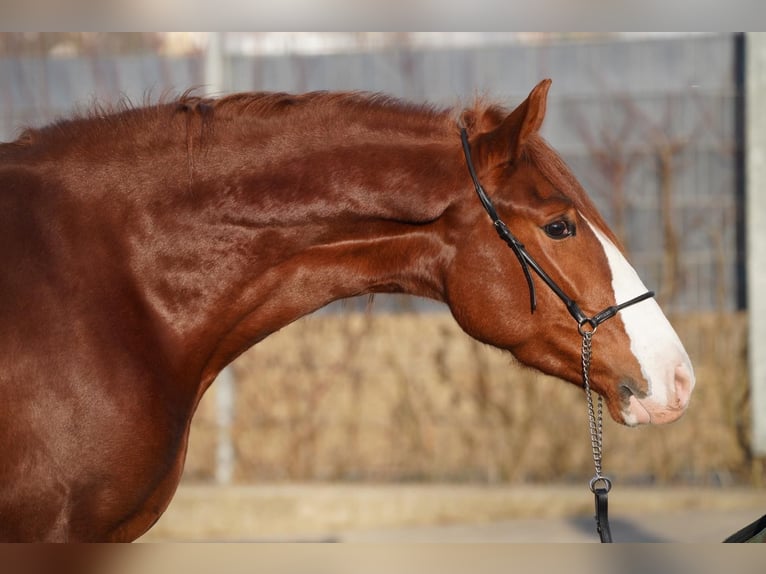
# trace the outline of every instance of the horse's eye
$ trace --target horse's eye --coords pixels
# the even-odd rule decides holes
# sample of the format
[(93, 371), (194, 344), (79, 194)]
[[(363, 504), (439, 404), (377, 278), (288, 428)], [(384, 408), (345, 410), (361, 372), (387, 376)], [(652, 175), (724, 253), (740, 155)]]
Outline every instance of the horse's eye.
[(564, 219), (560, 219), (548, 224), (543, 227), (543, 229), (548, 236), (554, 239), (562, 239), (576, 235), (576, 228), (574, 224)]

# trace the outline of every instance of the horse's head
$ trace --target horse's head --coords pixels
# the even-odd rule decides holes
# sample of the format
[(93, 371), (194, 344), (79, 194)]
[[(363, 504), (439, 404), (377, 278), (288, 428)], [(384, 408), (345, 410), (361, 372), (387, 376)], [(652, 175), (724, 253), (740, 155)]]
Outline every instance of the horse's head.
[[(620, 245), (572, 174), (552, 149), (537, 135), (545, 114), (546, 99), (550, 81), (542, 81), (510, 115), (493, 109), (464, 116), (470, 135), (470, 152), (478, 177), (501, 218), (541, 268), (589, 317), (608, 307), (623, 303), (646, 292), (646, 288), (625, 258)], [(461, 202), (455, 216), (468, 234), (457, 238), (455, 255), (447, 281), (448, 301), (457, 320), (468, 333), (485, 342), (510, 350), (520, 362), (576, 384), (581, 385), (581, 338), (577, 324), (559, 296), (533, 273), (537, 304), (534, 313), (530, 306), (530, 293), (520, 260), (498, 235), (474, 191)], [(591, 367), (591, 387), (605, 398), (614, 420), (630, 425), (673, 421), (685, 411), (694, 383), (692, 366), (680, 340), (653, 298), (622, 309), (616, 316), (600, 324), (594, 337)], [(464, 181), (470, 182), (467, 166)]]

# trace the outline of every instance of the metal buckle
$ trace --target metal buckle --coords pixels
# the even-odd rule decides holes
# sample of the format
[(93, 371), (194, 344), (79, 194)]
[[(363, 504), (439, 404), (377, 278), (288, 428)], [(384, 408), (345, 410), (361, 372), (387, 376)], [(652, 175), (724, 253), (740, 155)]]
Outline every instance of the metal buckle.
[[(604, 476), (596, 475), (590, 480), (589, 485), (591, 492), (595, 494), (599, 491), (602, 493), (607, 493), (611, 490), (612, 486), (612, 482), (609, 478)], [(599, 482), (603, 484), (603, 487), (599, 488), (598, 487)]]

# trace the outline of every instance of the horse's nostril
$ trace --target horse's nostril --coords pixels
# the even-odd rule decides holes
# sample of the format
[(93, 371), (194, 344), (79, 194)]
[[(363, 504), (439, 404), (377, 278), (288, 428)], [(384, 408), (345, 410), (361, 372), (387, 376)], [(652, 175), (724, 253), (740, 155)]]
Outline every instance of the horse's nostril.
[(647, 393), (638, 386), (635, 381), (631, 380), (626, 380), (621, 383), (619, 389), (621, 397), (626, 400), (633, 396), (640, 398), (644, 398)]
[(628, 400), (631, 396), (635, 396), (631, 388), (626, 384), (621, 384), (619, 388), (620, 395), (623, 400)]

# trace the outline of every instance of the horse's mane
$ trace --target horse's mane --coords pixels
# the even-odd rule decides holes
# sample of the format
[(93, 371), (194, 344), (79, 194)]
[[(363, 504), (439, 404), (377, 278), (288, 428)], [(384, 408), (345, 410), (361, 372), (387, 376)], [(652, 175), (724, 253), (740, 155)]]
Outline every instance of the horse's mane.
[(122, 135), (133, 130), (145, 130), (160, 121), (182, 114), (192, 119), (199, 119), (203, 126), (224, 121), (235, 121), (245, 124), (249, 121), (266, 122), (272, 120), (300, 119), (304, 121), (319, 118), (349, 118), (384, 125), (391, 129), (406, 131), (424, 131), (454, 119), (452, 108), (442, 108), (429, 104), (416, 104), (383, 94), (357, 91), (345, 92), (333, 92), (319, 91), (296, 95), (280, 92), (245, 92), (215, 98), (196, 95), (193, 89), (171, 99), (163, 95), (155, 103), (145, 99), (137, 105), (125, 96), (113, 103), (94, 102), (84, 110), (76, 110), (68, 117), (58, 119), (47, 125), (38, 128), (26, 127), (11, 145), (26, 146), (38, 143), (54, 144), (59, 140), (71, 142), (73, 137), (84, 136), (88, 139), (119, 130)]
[(430, 104), (416, 104), (381, 93), (356, 91), (342, 92), (316, 91), (298, 95), (281, 92), (248, 92), (229, 95), (216, 99), (196, 98), (188, 95), (180, 99), (179, 103), (189, 105), (199, 104), (212, 106), (217, 114), (253, 114), (264, 119), (277, 115), (306, 112), (317, 113), (339, 111), (354, 112), (386, 113), (410, 116), (414, 119), (420, 119), (428, 121), (442, 118), (445, 110)]

